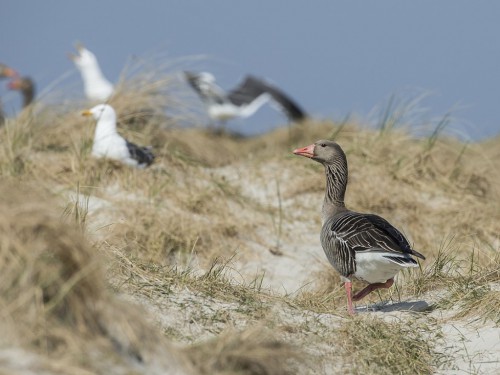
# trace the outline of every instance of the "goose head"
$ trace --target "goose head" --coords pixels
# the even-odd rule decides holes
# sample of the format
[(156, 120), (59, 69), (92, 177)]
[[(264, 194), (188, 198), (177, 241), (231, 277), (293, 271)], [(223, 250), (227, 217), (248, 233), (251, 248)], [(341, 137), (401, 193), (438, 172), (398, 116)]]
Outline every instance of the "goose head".
[(293, 151), (294, 154), (306, 157), (323, 164), (336, 164), (340, 162), (346, 163), (346, 157), (344, 152), (340, 146), (336, 142), (328, 140), (319, 140), (314, 143), (308, 146), (301, 148), (299, 148)]

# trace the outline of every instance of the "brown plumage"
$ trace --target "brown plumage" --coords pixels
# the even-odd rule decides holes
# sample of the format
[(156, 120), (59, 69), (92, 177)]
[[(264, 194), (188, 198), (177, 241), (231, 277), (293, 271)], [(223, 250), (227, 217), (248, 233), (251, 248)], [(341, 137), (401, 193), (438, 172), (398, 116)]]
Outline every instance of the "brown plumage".
[(26, 77), (16, 77), (10, 81), (8, 87), (12, 90), (16, 90), (21, 92), (23, 100), (23, 108), (24, 108), (31, 104), (34, 98), (35, 94), (35, 85), (33, 80), (29, 77), (25, 76)]

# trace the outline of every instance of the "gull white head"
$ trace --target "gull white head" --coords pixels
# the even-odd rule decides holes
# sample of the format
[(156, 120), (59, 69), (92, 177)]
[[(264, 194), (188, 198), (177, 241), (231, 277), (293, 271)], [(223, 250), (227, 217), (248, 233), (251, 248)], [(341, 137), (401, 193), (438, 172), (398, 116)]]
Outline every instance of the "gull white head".
[(76, 47), (78, 54), (70, 54), (70, 57), (73, 61), (78, 69), (86, 69), (89, 67), (98, 66), (98, 62), (96, 56), (90, 51), (80, 44), (77, 44)]
[(108, 99), (113, 93), (113, 86), (103, 75), (95, 55), (81, 44), (77, 44), (76, 47), (78, 54), (68, 54), (69, 58), (73, 61), (80, 73), (83, 81), (85, 94), (88, 99), (104, 101)]
[(117, 118), (115, 110), (111, 106), (107, 104), (99, 104), (88, 110), (83, 111), (82, 114), (84, 116), (92, 116), (97, 122), (95, 133), (95, 141), (112, 136), (118, 136), (116, 126), (116, 122)]
[(111, 122), (116, 123), (116, 113), (114, 109), (110, 105), (106, 104), (100, 104), (95, 106), (88, 110), (83, 111), (81, 115), (87, 116), (91, 116), (99, 122)]

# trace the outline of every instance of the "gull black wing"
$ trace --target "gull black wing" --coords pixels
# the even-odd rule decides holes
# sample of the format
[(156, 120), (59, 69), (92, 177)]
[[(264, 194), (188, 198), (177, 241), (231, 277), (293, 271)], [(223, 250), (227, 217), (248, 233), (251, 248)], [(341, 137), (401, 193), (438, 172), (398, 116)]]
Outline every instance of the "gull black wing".
[(138, 164), (144, 166), (148, 166), (152, 164), (156, 156), (152, 152), (151, 147), (142, 147), (126, 140), (126, 144), (131, 158), (137, 160)]
[(251, 77), (255, 80), (259, 81), (263, 90), (271, 95), (273, 100), (282, 110), (287, 116), (291, 120), (296, 121), (300, 121), (304, 120), (307, 116), (306, 112), (288, 95), (280, 89), (273, 85), (265, 81)]
[(260, 96), (266, 93), (266, 88), (261, 81), (251, 76), (247, 76), (242, 83), (228, 93), (227, 97), (230, 102), (239, 107), (247, 105), (251, 103)]

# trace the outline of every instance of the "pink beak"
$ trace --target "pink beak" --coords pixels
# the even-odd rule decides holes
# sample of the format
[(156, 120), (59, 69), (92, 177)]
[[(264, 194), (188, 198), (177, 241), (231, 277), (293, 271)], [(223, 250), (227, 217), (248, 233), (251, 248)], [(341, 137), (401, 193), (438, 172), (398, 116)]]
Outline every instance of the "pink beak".
[(314, 157), (314, 154), (315, 144), (311, 144), (311, 145), (301, 148), (299, 148), (293, 151), (294, 154), (307, 157), (310, 158)]

